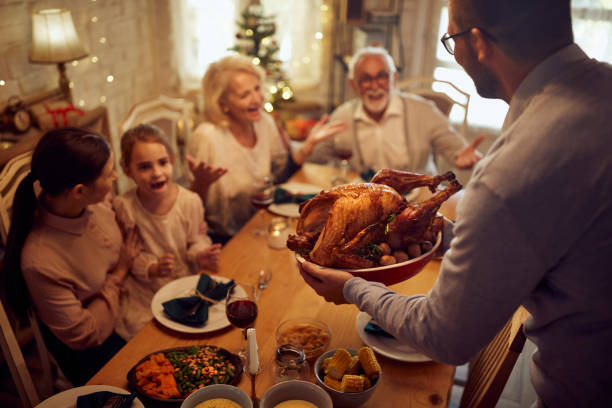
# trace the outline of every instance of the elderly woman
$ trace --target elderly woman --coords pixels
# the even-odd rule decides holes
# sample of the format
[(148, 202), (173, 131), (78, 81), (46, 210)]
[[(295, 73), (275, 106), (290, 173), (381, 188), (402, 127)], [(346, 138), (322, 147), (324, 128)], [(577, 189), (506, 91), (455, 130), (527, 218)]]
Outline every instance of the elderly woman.
[(300, 149), (292, 151), (270, 115), (262, 111), (264, 99), (262, 89), (263, 71), (251, 63), (251, 59), (241, 56), (228, 56), (210, 65), (203, 79), (204, 105), (204, 122), (196, 129), (187, 146), (188, 159), (193, 176), (192, 189), (198, 193), (205, 204), (207, 219), (213, 237), (225, 239), (235, 234), (252, 215), (254, 210), (250, 203), (250, 196), (270, 178), (277, 182), (284, 180), (302, 164), (316, 144), (347, 128), (343, 122), (326, 123), (327, 115), (314, 127)]

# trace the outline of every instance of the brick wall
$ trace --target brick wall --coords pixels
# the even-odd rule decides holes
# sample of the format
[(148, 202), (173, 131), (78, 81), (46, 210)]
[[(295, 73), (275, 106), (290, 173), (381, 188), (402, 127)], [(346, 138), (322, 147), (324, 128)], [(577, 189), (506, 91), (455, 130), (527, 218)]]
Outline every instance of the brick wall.
[[(67, 8), (71, 13), (78, 34), (90, 55), (76, 63), (66, 63), (67, 76), (73, 83), (72, 93), (75, 105), (85, 110), (104, 104), (108, 110), (113, 144), (118, 157), (118, 143), (117, 126), (133, 104), (154, 97), (161, 93), (171, 93), (175, 79), (171, 56), (172, 44), (169, 7), (169, 0), (81, 0), (77, 1), (59, 0), (24, 1), (10, 0), (0, 0), (0, 80), (5, 82), (0, 88), (0, 105), (4, 105), (11, 95), (23, 97), (31, 96), (57, 87), (58, 71), (54, 64), (31, 64), (28, 59), (31, 46), (31, 14), (35, 11), (47, 8)], [(114, 79), (109, 82), (109, 75)]]

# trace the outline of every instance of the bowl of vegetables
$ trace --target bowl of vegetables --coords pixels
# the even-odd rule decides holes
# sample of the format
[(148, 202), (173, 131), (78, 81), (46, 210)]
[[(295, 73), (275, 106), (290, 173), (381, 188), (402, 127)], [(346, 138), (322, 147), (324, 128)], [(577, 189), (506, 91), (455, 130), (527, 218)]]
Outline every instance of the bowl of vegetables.
[[(435, 242), (427, 241), (412, 244), (400, 250), (393, 250), (385, 244), (373, 245), (367, 249), (376, 253), (372, 254), (382, 260), (380, 266), (370, 268), (352, 269), (342, 269), (358, 277), (371, 281), (380, 282), (386, 285), (392, 285), (406, 280), (417, 274), (431, 261), (441, 244), (443, 234), (439, 233), (436, 238)], [(301, 255), (296, 252), (296, 258), (298, 263), (303, 263), (306, 259)]]
[(243, 391), (235, 386), (224, 384), (213, 384), (197, 390), (189, 395), (181, 404), (180, 408), (253, 408), (252, 402), (248, 395)]
[(208, 345), (196, 345), (188, 347), (184, 347), (162, 350), (148, 355), (141, 359), (127, 374), (128, 387), (144, 399), (157, 403), (168, 403), (179, 405), (190, 394), (209, 385), (220, 384), (237, 385), (244, 369), (240, 357), (220, 347)]

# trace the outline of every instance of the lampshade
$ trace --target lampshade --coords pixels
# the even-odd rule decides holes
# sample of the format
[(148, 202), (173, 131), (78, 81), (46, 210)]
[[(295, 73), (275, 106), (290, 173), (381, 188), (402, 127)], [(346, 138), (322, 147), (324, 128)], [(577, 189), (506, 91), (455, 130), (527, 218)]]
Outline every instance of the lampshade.
[(30, 56), (30, 62), (49, 63), (60, 63), (82, 58), (86, 57), (88, 53), (80, 42), (72, 20), (70, 11), (65, 9), (48, 9), (35, 12), (32, 17), (32, 50)]

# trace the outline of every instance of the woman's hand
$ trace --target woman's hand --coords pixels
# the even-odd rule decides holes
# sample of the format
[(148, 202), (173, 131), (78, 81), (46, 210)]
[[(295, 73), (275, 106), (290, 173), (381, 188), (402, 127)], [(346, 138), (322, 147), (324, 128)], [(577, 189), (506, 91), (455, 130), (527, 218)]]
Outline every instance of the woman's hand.
[(213, 272), (217, 272), (219, 267), (220, 258), (221, 250), (221, 244), (216, 243), (198, 253), (196, 257), (197, 262), (200, 268)]
[(206, 163), (203, 161), (198, 162), (192, 157), (188, 155), (185, 157), (194, 178), (191, 188), (193, 191), (199, 194), (203, 201), (205, 202), (210, 186), (225, 174), (227, 173), (227, 169), (220, 167), (215, 167)]
[(293, 156), (295, 163), (302, 164), (311, 153), (314, 148), (317, 144), (326, 140), (335, 135), (348, 129), (348, 124), (343, 121), (335, 121), (326, 123), (330, 115), (325, 114), (312, 128), (302, 146)]
[(455, 159), (454, 164), (456, 168), (461, 169), (468, 169), (473, 167), (483, 156), (476, 148), (486, 137), (483, 135), (477, 137), (474, 141), (459, 151)]
[(345, 304), (347, 302), (343, 294), (343, 289), (346, 282), (355, 276), (347, 272), (339, 270), (322, 267), (310, 262), (306, 261), (299, 265), (300, 272), (303, 278), (317, 293), (328, 301), (337, 304)]
[(157, 263), (152, 265), (149, 269), (149, 276), (169, 276), (173, 272), (175, 265), (176, 258), (174, 254), (170, 253), (166, 253), (160, 257)]

